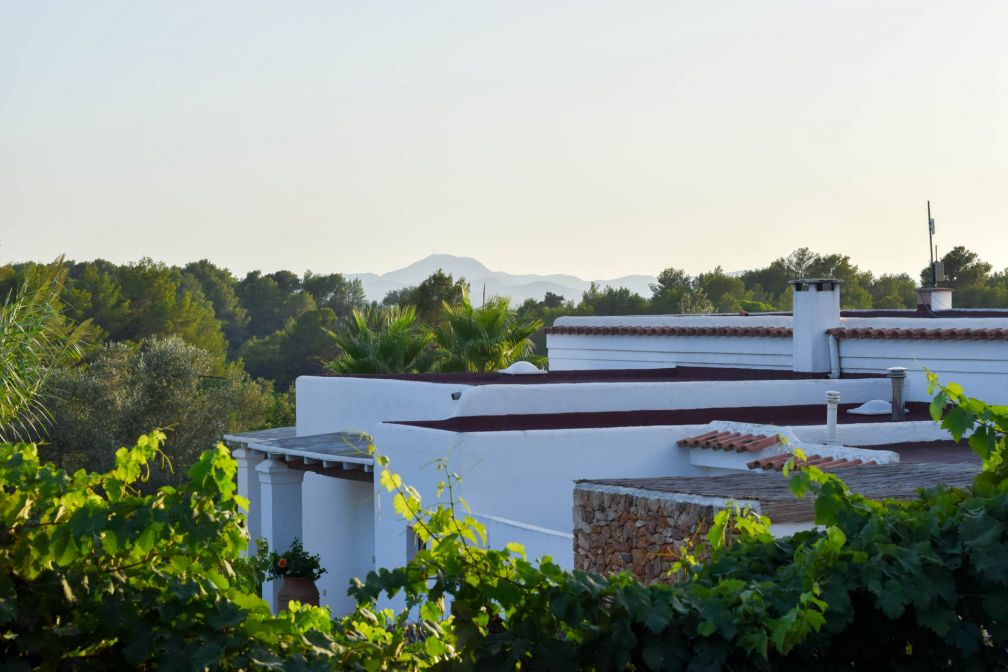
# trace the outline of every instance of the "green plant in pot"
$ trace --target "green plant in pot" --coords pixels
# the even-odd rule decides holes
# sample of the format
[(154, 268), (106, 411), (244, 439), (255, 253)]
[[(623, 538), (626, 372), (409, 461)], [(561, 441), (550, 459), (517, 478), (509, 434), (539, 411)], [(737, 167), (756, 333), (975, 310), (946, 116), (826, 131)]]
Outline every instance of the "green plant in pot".
[(327, 570), (320, 566), (320, 556), (311, 554), (306, 551), (298, 538), (295, 538), (288, 550), (278, 554), (274, 551), (270, 553), (268, 575), (271, 580), (280, 580), (277, 603), (278, 609), (285, 609), (291, 600), (319, 607), (319, 592), (314, 582)]

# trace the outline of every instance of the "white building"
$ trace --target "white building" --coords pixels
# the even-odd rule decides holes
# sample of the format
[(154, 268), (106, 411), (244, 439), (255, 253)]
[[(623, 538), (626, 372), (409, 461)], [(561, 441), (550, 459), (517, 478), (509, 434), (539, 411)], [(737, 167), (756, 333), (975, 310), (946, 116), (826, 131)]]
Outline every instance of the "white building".
[[(591, 317), (561, 317), (548, 332), (549, 373), (302, 377), (297, 382), (297, 427), (225, 437), (239, 462), (239, 491), (250, 500), (249, 531), (282, 550), (297, 536), (311, 552), (320, 553), (328, 573), (318, 582), (323, 602), (339, 613), (354, 607), (345, 590), (351, 577), (406, 563), (413, 540), (378, 484), (369, 443), (391, 460), (390, 468), (432, 503), (440, 475), (432, 463), (442, 458), (463, 477), (460, 493), (487, 527), (489, 544), (523, 543), (531, 559), (550, 554), (561, 566), (572, 567), (572, 500), (575, 480), (699, 476), (769, 470), (794, 446), (839, 466), (949, 458), (948, 437), (929, 419), (925, 367), (993, 403), (1008, 403), (1008, 311), (954, 311), (931, 308), (949, 304), (948, 291), (924, 292), (918, 311), (840, 311), (838, 283), (832, 280), (794, 281), (794, 314)], [(910, 410), (905, 420), (893, 423), (888, 406), (897, 387)], [(884, 415), (856, 415), (848, 411), (874, 399)], [(891, 367), (907, 368), (906, 388), (899, 388), (886, 372)], [(833, 393), (836, 423), (826, 421)], [(732, 435), (745, 435), (746, 445), (731, 445)], [(788, 443), (755, 439), (783, 435)]]

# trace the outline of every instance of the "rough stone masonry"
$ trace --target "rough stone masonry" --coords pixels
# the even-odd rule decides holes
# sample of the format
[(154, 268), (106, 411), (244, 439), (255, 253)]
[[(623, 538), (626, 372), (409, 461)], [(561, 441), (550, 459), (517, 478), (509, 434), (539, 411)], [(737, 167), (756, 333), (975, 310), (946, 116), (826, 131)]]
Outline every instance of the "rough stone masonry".
[(677, 556), (690, 539), (705, 534), (720, 506), (688, 497), (676, 497), (665, 494), (625, 488), (587, 485), (574, 490), (574, 559), (576, 568), (603, 574), (627, 570), (644, 582), (672, 582), (670, 570)]

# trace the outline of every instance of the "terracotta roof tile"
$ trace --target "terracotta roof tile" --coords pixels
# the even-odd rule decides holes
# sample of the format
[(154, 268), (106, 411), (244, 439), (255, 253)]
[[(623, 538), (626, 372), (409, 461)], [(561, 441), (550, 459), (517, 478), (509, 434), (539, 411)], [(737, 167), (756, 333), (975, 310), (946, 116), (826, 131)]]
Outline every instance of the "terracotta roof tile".
[[(859, 459), (848, 459), (815, 454), (807, 456), (806, 460), (796, 463), (801, 466), (815, 466), (820, 469), (835, 469), (852, 467), (862, 465), (876, 465), (875, 461), (865, 462)], [(748, 469), (759, 469), (781, 471), (783, 467), (791, 458), (792, 454), (786, 454), (773, 457), (756, 460), (747, 464)]]
[(849, 328), (840, 327), (828, 330), (835, 338), (870, 339), (903, 340), (1008, 340), (1008, 329), (1002, 328), (973, 329), (969, 328), (951, 329), (895, 328)]
[(616, 327), (600, 326), (554, 326), (545, 328), (545, 334), (558, 335), (620, 335), (643, 336), (712, 336), (735, 337), (792, 337), (792, 329), (785, 327), (766, 327), (762, 326), (746, 327), (719, 327), (713, 326), (695, 327), (673, 326), (660, 327), (640, 326), (620, 326)]
[(697, 447), (706, 449), (732, 451), (739, 453), (755, 452), (779, 443), (779, 438), (775, 436), (747, 434), (723, 431), (712, 431), (698, 436), (685, 438), (677, 442), (680, 447)]

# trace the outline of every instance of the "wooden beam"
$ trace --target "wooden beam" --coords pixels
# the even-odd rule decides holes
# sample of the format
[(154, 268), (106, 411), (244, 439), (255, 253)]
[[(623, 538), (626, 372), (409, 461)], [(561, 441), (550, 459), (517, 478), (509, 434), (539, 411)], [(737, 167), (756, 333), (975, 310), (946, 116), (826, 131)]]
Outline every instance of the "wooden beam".
[(307, 464), (304, 460), (288, 462), (287, 466), (292, 469), (311, 472), (324, 476), (364, 482), (373, 482), (373, 474), (365, 472), (361, 469), (349, 470), (341, 469), (334, 466), (324, 466), (327, 464), (333, 464), (326, 461), (321, 465), (317, 464)]

